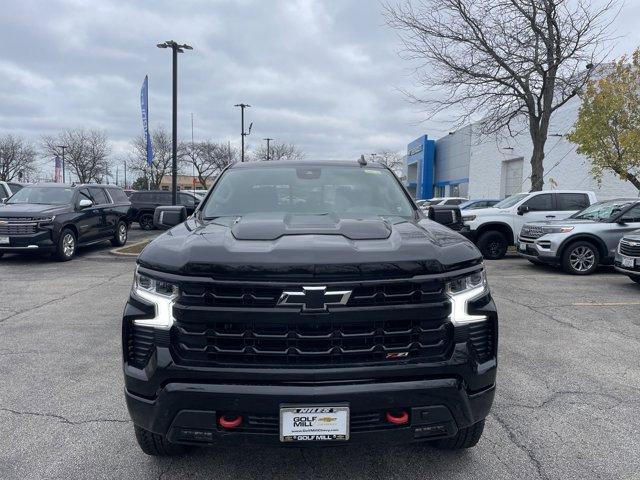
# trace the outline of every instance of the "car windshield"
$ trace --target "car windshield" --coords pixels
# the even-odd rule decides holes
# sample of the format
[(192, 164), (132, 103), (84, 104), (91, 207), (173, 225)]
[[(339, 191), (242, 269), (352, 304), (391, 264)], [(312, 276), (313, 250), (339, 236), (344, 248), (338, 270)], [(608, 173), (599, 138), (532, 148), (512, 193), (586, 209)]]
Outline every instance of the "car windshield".
[(7, 202), (7, 204), (37, 204), (60, 205), (72, 203), (71, 202), (73, 195), (73, 188), (51, 187), (41, 187), (34, 186), (30, 187), (25, 187), (13, 195)]
[(517, 194), (507, 198), (498, 203), (493, 206), (496, 208), (508, 208), (516, 204), (528, 196), (528, 194), (524, 193), (520, 193), (522, 194)]
[(570, 218), (579, 219), (601, 221), (607, 221), (614, 215), (618, 213), (632, 202), (631, 200), (613, 200), (611, 201), (598, 202), (572, 215)]
[(385, 169), (335, 166), (320, 166), (314, 165), (307, 167), (300, 166), (265, 168), (233, 169), (223, 174), (202, 209), (205, 218), (210, 218), (268, 212), (314, 214), (329, 214), (353, 216), (370, 215), (411, 217), (415, 214), (410, 202), (392, 173)]

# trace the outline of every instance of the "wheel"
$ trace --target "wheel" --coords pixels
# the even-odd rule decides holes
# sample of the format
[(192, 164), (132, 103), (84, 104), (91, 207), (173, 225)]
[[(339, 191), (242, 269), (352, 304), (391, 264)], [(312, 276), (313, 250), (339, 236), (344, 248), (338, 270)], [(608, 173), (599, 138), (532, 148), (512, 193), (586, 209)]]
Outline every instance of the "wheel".
[(153, 214), (148, 213), (144, 213), (140, 215), (138, 223), (143, 230), (150, 230), (154, 229), (154, 225), (153, 220), (154, 219)]
[[(630, 279), (635, 282), (640, 284), (640, 276), (629, 276)], [(1, 257), (1, 253), (0, 255)]]
[(454, 450), (470, 448), (476, 445), (480, 439), (482, 435), (485, 423), (485, 419), (468, 427), (459, 429), (456, 435), (452, 437), (434, 441), (433, 444), (436, 448), (447, 450)]
[(62, 229), (54, 254), (56, 260), (61, 261), (67, 261), (71, 260), (74, 256), (76, 251), (76, 236), (74, 232), (68, 228)]
[(128, 231), (126, 222), (121, 221), (117, 223), (116, 232), (111, 240), (112, 245), (117, 247), (125, 245), (127, 240)]
[(562, 255), (562, 265), (565, 272), (576, 275), (589, 275), (596, 269), (599, 263), (599, 254), (598, 250), (592, 243), (585, 241), (578, 241), (569, 245), (564, 251)]
[(134, 425), (136, 439), (140, 447), (145, 454), (152, 456), (170, 456), (183, 454), (189, 450), (189, 447), (170, 443), (165, 436), (154, 433), (144, 429), (136, 425)]
[(503, 234), (497, 231), (488, 231), (482, 234), (481, 234), (477, 242), (477, 245), (484, 257), (484, 258), (492, 260), (501, 259), (506, 255), (508, 244), (507, 240)]

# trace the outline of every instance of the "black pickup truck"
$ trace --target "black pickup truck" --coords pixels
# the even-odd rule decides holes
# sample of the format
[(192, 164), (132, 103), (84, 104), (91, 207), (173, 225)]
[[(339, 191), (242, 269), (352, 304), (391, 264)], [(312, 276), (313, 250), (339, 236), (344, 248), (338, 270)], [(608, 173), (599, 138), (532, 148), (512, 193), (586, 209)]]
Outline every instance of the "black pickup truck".
[(175, 207), (159, 207), (155, 214), (162, 226), (173, 227), (150, 243), (139, 256), (134, 283), (123, 315), (122, 330), (125, 395), (139, 445), (147, 455), (179, 454), (190, 446), (257, 443), (278, 444), (286, 446), (428, 441), (443, 449), (469, 448), (478, 443), (494, 397), (497, 361), (497, 316), (478, 249), (461, 235), (424, 217), (391, 171), (383, 165), (352, 162), (287, 162), (238, 163), (226, 169), (190, 218), (181, 223)]

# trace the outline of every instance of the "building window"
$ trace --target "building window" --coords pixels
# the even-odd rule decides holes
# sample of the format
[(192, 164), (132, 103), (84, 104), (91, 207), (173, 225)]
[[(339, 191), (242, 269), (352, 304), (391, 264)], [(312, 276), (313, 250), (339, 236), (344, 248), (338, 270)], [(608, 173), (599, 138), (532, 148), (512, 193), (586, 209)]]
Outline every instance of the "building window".
[(451, 184), (450, 187), (450, 196), (454, 196), (455, 197), (460, 196), (459, 190), (459, 184)]

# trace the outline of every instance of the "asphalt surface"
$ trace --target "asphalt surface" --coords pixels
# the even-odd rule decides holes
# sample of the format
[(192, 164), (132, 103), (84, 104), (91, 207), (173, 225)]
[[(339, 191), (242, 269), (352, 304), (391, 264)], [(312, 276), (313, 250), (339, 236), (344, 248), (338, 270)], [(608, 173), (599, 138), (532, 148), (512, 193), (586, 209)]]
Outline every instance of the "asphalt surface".
[(640, 286), (607, 268), (590, 277), (569, 277), (552, 268), (536, 267), (516, 257), (488, 263), (489, 279), (500, 314), (499, 380), (496, 400), (479, 446), (463, 452), (442, 452), (423, 445), (386, 447), (345, 447), (321, 449), (210, 448), (172, 459), (149, 458), (138, 449), (123, 398), (120, 359), (120, 317), (131, 283), (134, 264), (132, 259), (110, 256), (105, 246), (85, 251), (72, 262), (62, 264), (35, 257), (6, 256), (0, 260), (0, 479), (224, 478), (303, 478), (510, 479), (514, 478), (583, 479), (640, 478)]

